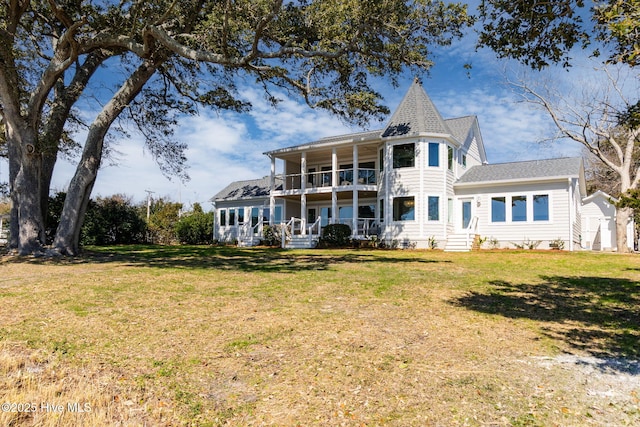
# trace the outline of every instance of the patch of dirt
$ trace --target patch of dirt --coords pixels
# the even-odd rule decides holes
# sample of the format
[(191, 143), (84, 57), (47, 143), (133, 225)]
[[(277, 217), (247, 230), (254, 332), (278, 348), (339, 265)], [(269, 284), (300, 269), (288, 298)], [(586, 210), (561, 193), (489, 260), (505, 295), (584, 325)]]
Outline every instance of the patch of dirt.
[[(553, 357), (531, 357), (525, 360), (519, 360), (523, 364), (542, 368), (548, 372), (545, 382), (556, 388), (555, 392), (566, 393), (568, 402), (573, 402), (573, 407), (565, 406), (560, 409), (566, 413), (578, 414), (582, 412), (588, 425), (609, 426), (617, 426), (636, 425), (640, 420), (640, 361), (620, 358), (604, 358), (566, 354)], [(540, 386), (540, 392), (544, 393), (544, 387)]]

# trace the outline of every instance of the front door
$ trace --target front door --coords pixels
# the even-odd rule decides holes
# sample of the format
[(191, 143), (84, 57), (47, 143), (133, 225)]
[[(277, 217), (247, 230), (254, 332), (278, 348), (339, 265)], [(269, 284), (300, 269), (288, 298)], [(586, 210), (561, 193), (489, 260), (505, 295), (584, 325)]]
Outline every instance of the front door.
[(472, 201), (470, 200), (462, 200), (462, 229), (466, 229), (469, 225), (472, 217)]

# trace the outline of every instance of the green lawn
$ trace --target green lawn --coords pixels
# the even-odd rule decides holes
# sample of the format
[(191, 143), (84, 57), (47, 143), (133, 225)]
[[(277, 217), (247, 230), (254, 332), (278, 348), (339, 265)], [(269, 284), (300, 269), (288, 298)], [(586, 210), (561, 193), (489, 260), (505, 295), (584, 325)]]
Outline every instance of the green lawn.
[[(436, 251), (329, 250), (289, 251), (262, 248), (125, 246), (92, 249), (78, 259), (46, 260), (2, 257), (0, 271), (0, 401), (16, 404), (0, 414), (0, 425), (280, 425), (414, 426), (432, 425), (620, 425), (640, 423), (640, 368), (640, 258), (636, 255), (526, 251), (485, 251), (459, 254)], [(598, 361), (594, 376), (580, 366), (554, 362), (567, 355)], [(33, 403), (38, 410), (27, 413), (19, 403)], [(90, 411), (79, 413), (75, 404), (86, 405)], [(49, 403), (65, 407), (63, 411), (51, 410)], [(618, 391), (607, 394), (609, 383)]]

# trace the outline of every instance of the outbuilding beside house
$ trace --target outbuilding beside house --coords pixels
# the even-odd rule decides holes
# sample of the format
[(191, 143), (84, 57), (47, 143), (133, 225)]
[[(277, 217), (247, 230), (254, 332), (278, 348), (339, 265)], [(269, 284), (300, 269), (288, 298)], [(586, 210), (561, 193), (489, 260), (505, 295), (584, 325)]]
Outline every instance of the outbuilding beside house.
[[(616, 209), (615, 205), (619, 200), (602, 191), (599, 190), (582, 200), (582, 236), (584, 248), (599, 251), (609, 251), (613, 250), (617, 247), (616, 224)], [(628, 247), (632, 250), (634, 249), (635, 225), (632, 221), (627, 224), (627, 241)]]

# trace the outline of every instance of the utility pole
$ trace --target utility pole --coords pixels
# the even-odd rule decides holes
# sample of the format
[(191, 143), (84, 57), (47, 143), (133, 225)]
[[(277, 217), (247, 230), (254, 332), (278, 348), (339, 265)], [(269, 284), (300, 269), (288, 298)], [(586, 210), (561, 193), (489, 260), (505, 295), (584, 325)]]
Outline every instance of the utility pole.
[(149, 222), (150, 216), (151, 198), (151, 194), (155, 193), (154, 192), (150, 190), (143, 190), (148, 193), (147, 202), (147, 223)]

